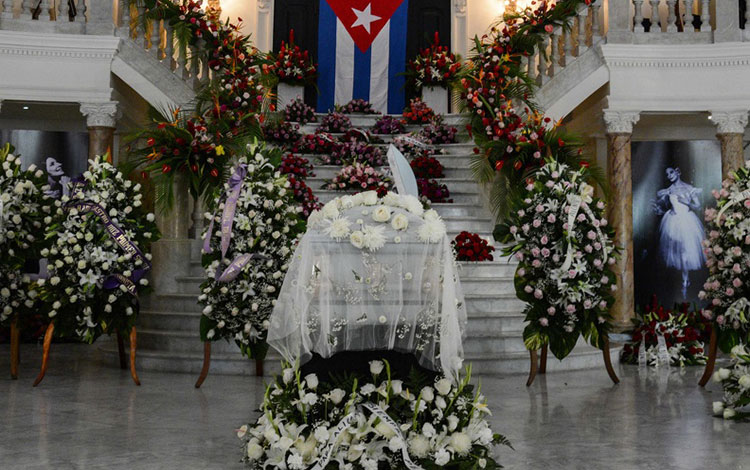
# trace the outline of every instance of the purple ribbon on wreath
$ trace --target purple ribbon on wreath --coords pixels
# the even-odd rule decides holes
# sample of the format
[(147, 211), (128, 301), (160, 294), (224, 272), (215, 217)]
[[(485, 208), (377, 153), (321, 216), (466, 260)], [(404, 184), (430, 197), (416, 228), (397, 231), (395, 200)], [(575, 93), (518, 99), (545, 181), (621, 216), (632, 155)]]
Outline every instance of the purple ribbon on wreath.
[(68, 210), (74, 208), (83, 214), (94, 213), (101, 221), (104, 225), (107, 233), (120, 248), (137, 260), (142, 262), (143, 268), (135, 269), (129, 277), (119, 273), (111, 274), (104, 281), (102, 286), (106, 289), (112, 289), (117, 288), (121, 285), (125, 286), (126, 290), (133, 295), (137, 297), (137, 284), (146, 274), (151, 268), (151, 264), (139, 248), (131, 241), (127, 237), (122, 229), (114, 222), (106, 211), (98, 204), (87, 201), (71, 201), (64, 206)]
[[(221, 219), (221, 259), (224, 259), (228, 250), (232, 235), (233, 224), (236, 211), (237, 203), (242, 188), (242, 184), (247, 174), (247, 165), (243, 163), (235, 167), (228, 183), (227, 197)], [(216, 281), (225, 283), (234, 280), (245, 266), (253, 259), (260, 259), (265, 260), (269, 258), (255, 254), (243, 254), (236, 257), (222, 273), (216, 272)], [(210, 240), (213, 233), (214, 217), (212, 217), (207, 230), (204, 235), (203, 253), (212, 253)]]

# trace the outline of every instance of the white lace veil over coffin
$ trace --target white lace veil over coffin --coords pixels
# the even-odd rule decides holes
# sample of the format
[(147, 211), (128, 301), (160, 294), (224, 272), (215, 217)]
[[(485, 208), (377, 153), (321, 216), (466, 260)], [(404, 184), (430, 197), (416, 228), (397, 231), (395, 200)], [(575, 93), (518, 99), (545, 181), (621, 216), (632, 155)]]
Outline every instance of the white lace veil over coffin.
[(419, 197), (416, 179), (412, 169), (409, 163), (401, 152), (391, 143), (387, 153), (388, 162), (392, 172), (393, 180), (399, 194)]
[(325, 358), (342, 351), (393, 350), (414, 354), (421, 366), (452, 376), (461, 368), (463, 354), (462, 343), (467, 319), (463, 295), (449, 240), (444, 234), (436, 243), (425, 243), (419, 239), (418, 230), (425, 222), (423, 218), (402, 208), (391, 208), (393, 217), (401, 213), (409, 219), (407, 230), (395, 231), (390, 222), (380, 223), (373, 221), (372, 215), (376, 205), (342, 209), (339, 216), (351, 220), (353, 230), (359, 230), (362, 224), (384, 227), (385, 245), (374, 251), (355, 247), (347, 236), (337, 241), (325, 233), (326, 222), (311, 224), (295, 252), (270, 321), (268, 343), (292, 363), (299, 358), (301, 364), (311, 359), (313, 351)]

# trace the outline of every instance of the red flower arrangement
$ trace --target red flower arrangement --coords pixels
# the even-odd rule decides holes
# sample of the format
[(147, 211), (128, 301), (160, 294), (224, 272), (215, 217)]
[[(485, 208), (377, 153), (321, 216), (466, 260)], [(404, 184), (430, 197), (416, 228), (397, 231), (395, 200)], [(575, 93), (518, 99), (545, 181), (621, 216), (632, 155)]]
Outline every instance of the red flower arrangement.
[(272, 70), (278, 77), (280, 82), (292, 85), (299, 85), (304, 86), (313, 83), (317, 76), (317, 64), (313, 63), (307, 50), (303, 50), (294, 43), (294, 31), (290, 29), (289, 41), (287, 45), (282, 40), (279, 52), (275, 54), (269, 54), (273, 60)]
[(446, 185), (439, 183), (433, 179), (418, 178), (417, 180), (418, 190), (421, 198), (433, 203), (451, 203), (454, 201), (450, 197), (450, 193)]
[(279, 143), (283, 145), (293, 145), (299, 141), (301, 137), (299, 130), (299, 125), (286, 121), (280, 121), (278, 122), (268, 122), (262, 125), (263, 133), (266, 141)]
[(369, 130), (365, 130), (357, 128), (352, 128), (347, 131), (338, 139), (342, 142), (349, 142), (353, 141), (357, 142), (374, 143), (379, 143), (383, 141), (376, 136), (373, 135)]
[(356, 162), (343, 168), (336, 174), (332, 180), (324, 182), (323, 189), (339, 191), (343, 191), (354, 190), (358, 191), (375, 190), (380, 194), (385, 194), (391, 185), (391, 181), (380, 171), (364, 163)]
[(336, 145), (331, 152), (320, 156), (320, 159), (323, 164), (334, 165), (343, 165), (358, 162), (364, 163), (370, 166), (385, 166), (387, 161), (382, 149), (363, 142), (350, 141)]
[(342, 113), (336, 112), (330, 112), (323, 117), (320, 125), (319, 130), (323, 132), (334, 133), (343, 133), (352, 128), (351, 119)]
[(340, 106), (336, 105), (335, 110), (338, 112), (346, 114), (380, 114), (372, 108), (372, 104), (368, 101), (363, 99), (353, 99), (348, 103), (344, 105)]
[(424, 141), (434, 145), (441, 144), (449, 144), (457, 142), (456, 136), (457, 134), (457, 128), (443, 124), (441, 119), (436, 118), (429, 124), (420, 131), (420, 138)]
[(320, 209), (322, 206), (319, 202), (319, 200), (313, 193), (311, 189), (303, 180), (299, 179), (294, 175), (289, 175), (288, 180), (293, 191), (295, 200), (299, 202), (302, 209), (303, 218), (306, 220), (312, 211)]
[(429, 48), (423, 49), (417, 57), (407, 63), (407, 69), (406, 74), (408, 84), (416, 90), (421, 90), (423, 86), (433, 87), (438, 86), (446, 86), (457, 77), (462, 67), (460, 56), (450, 53), (447, 46), (441, 46), (438, 33), (436, 32), (434, 38), (434, 42)]
[(410, 99), (409, 105), (403, 110), (403, 117), (406, 122), (412, 124), (429, 124), (435, 117), (435, 113), (426, 103), (419, 98)]
[(491, 253), (496, 249), (489, 244), (486, 240), (475, 233), (471, 233), (466, 231), (461, 231), (452, 242), (453, 247), (458, 261), (469, 261), (473, 262), (486, 261), (493, 261), (493, 256)]
[(293, 175), (300, 179), (304, 179), (308, 177), (314, 177), (315, 175), (311, 164), (308, 159), (291, 153), (286, 153), (283, 157), (279, 170), (282, 174)]
[(642, 340), (646, 346), (645, 358), (648, 364), (654, 365), (658, 359), (658, 337), (662, 335), (672, 364), (677, 366), (704, 364), (706, 360), (704, 343), (709, 339), (712, 325), (702, 317), (698, 311), (689, 311), (688, 304), (684, 303), (675, 311), (666, 309), (659, 303), (654, 295), (650, 304), (646, 306), (645, 312), (637, 314), (633, 321), (635, 328), (632, 335), (632, 342), (626, 343), (623, 349), (622, 357), (625, 362), (637, 364)]
[(429, 156), (418, 156), (411, 161), (410, 164), (416, 178), (428, 179), (433, 178), (444, 178), (444, 168), (440, 161), (433, 157)]
[(311, 122), (316, 122), (316, 116), (314, 110), (309, 106), (300, 98), (296, 98), (284, 109), (285, 121), (296, 122), (302, 125)]
[(314, 134), (307, 134), (303, 135), (301, 140), (294, 146), (294, 151), (307, 154), (326, 154), (331, 152), (336, 144), (335, 138), (326, 132), (317, 132)]

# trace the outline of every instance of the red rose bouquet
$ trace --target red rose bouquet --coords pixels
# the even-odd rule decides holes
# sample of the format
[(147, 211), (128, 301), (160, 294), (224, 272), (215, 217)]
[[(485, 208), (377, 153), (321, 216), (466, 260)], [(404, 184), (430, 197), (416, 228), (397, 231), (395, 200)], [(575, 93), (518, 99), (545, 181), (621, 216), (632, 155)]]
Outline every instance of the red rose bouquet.
[(433, 45), (422, 50), (416, 58), (408, 62), (406, 74), (408, 84), (416, 90), (421, 90), (423, 86), (433, 87), (438, 86), (443, 86), (447, 87), (451, 81), (455, 80), (462, 67), (460, 57), (450, 52), (447, 46), (440, 46), (438, 33), (436, 31)]
[(394, 116), (385, 115), (379, 118), (373, 127), (372, 132), (375, 134), (403, 134), (405, 130), (404, 124), (402, 120), (392, 117)]
[(430, 179), (431, 178), (444, 178), (444, 168), (440, 161), (433, 157), (429, 156), (418, 156), (411, 161), (410, 164), (416, 178)]
[(435, 117), (435, 112), (425, 103), (419, 98), (410, 99), (409, 105), (403, 110), (403, 117), (406, 122), (412, 124), (429, 124)]
[(343, 133), (352, 128), (351, 120), (344, 114), (337, 112), (330, 112), (325, 116), (324, 116), (318, 129), (323, 132), (336, 133)]
[(287, 121), (296, 122), (302, 125), (312, 122), (316, 122), (316, 118), (314, 110), (309, 106), (300, 98), (295, 98), (284, 110), (285, 120)]
[(454, 201), (450, 197), (450, 193), (446, 185), (438, 183), (436, 180), (432, 179), (418, 178), (417, 181), (418, 188), (421, 199), (426, 200), (432, 203), (451, 203)]
[(317, 76), (316, 64), (313, 63), (307, 50), (303, 50), (294, 43), (294, 31), (291, 30), (288, 44), (282, 41), (279, 52), (275, 54), (271, 54), (271, 58), (273, 59), (272, 70), (278, 77), (280, 82), (292, 85), (299, 85), (304, 86), (313, 83)]
[(493, 255), (491, 254), (495, 249), (485, 239), (474, 233), (463, 231), (456, 236), (452, 243), (458, 261), (493, 261)]
[(373, 109), (371, 103), (366, 100), (362, 99), (353, 99), (348, 103), (344, 105), (335, 107), (336, 111), (341, 113), (348, 114), (380, 114)]

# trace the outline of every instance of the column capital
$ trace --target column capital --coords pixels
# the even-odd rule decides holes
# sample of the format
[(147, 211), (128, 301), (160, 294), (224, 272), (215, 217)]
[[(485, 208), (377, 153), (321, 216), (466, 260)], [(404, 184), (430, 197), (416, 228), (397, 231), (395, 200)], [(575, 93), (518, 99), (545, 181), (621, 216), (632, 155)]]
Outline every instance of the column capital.
[(82, 115), (86, 116), (87, 127), (116, 127), (116, 122), (121, 114), (118, 108), (118, 101), (110, 101), (108, 102), (95, 102), (91, 103), (83, 102), (80, 103), (80, 111)]
[(711, 119), (717, 127), (717, 134), (744, 134), (748, 121), (748, 110), (743, 110), (741, 111), (711, 111)]
[(636, 111), (622, 111), (606, 109), (604, 112), (603, 116), (606, 126), (606, 132), (609, 134), (632, 134), (633, 127), (638, 121), (640, 117), (640, 112)]
[(467, 0), (454, 0), (454, 9), (457, 15), (464, 15), (466, 14), (467, 6)]

